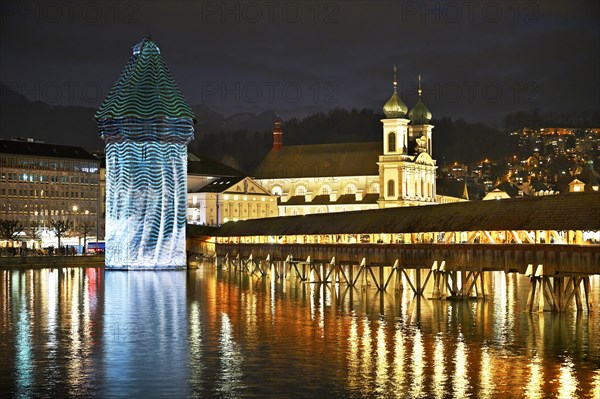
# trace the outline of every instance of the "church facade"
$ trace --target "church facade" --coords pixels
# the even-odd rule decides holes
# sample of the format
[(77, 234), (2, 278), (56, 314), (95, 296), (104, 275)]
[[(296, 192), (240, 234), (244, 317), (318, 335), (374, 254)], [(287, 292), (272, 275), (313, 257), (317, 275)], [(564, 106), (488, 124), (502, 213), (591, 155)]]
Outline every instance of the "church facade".
[(281, 121), (275, 122), (273, 147), (254, 173), (254, 178), (270, 193), (279, 197), (279, 216), (350, 211), (392, 207), (436, 204), (440, 202), (436, 194), (436, 163), (432, 156), (432, 131), (434, 126), (430, 124), (432, 115), (421, 99), (422, 91), (419, 77), (419, 100), (410, 112), (397, 93), (397, 83), (394, 69), (393, 94), (383, 107), (385, 117), (382, 121), (382, 140), (375, 142), (288, 146), (282, 145)]

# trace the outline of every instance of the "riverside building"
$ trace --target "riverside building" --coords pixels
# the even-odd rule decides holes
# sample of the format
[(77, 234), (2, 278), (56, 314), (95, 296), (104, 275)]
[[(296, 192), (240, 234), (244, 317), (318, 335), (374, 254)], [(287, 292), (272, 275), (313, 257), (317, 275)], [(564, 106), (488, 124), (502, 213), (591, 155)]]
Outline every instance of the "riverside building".
[[(101, 216), (97, 212), (99, 205), (99, 171), (100, 161), (91, 154), (80, 147), (50, 144), (27, 139), (7, 140), (1, 139), (0, 147), (0, 219), (19, 221), (24, 227), (24, 231), (16, 239), (29, 248), (37, 248), (57, 245), (57, 240), (50, 227), (50, 220), (71, 220), (74, 226), (72, 237), (66, 237), (60, 242), (69, 245), (80, 244), (75, 232), (83, 222), (94, 225), (90, 234), (91, 238), (96, 235), (96, 226)], [(3, 241), (4, 247), (9, 242)]]

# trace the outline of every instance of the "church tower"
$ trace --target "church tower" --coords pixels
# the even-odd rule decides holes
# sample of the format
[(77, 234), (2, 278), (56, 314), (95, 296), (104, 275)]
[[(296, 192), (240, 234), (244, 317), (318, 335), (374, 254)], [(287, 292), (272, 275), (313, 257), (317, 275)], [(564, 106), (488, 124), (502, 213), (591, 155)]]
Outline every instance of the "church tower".
[(418, 75), (418, 100), (416, 105), (409, 113), (409, 118), (411, 122), (409, 128), (409, 136), (416, 142), (416, 138), (423, 137), (426, 139), (426, 150), (429, 155), (432, 156), (432, 130), (434, 126), (430, 125), (429, 123), (432, 117), (431, 113), (424, 104), (422, 100), (421, 75)]
[(421, 87), (419, 78), (419, 99), (414, 109), (406, 117), (408, 109), (397, 94), (396, 66), (394, 67), (394, 91), (391, 98), (386, 102), (383, 108), (385, 119), (380, 120), (383, 124), (383, 155), (379, 155), (379, 170), (380, 192), (378, 203), (380, 208), (431, 204), (436, 202), (435, 185), (435, 162), (431, 157), (431, 134), (433, 126), (428, 124), (432, 115), (422, 102), (421, 97)]

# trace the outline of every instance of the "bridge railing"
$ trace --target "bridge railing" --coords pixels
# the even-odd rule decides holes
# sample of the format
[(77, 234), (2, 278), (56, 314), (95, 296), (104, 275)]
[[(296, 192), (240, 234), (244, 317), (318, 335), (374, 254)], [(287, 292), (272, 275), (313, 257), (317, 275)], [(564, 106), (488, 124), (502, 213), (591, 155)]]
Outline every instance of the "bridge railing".
[(402, 267), (415, 269), (430, 268), (434, 262), (445, 262), (447, 270), (498, 271), (525, 273), (529, 265), (543, 265), (544, 274), (550, 275), (589, 274), (600, 274), (600, 245), (522, 244), (437, 244), (373, 244), (369, 243), (343, 244), (310, 244), (236, 243), (216, 243), (215, 248), (217, 256), (248, 258), (252, 255), (256, 259), (266, 259), (268, 255), (271, 261), (285, 261), (290, 255), (295, 259), (302, 260), (310, 257), (312, 262), (327, 263), (334, 257), (337, 264), (358, 264), (362, 262), (375, 266), (391, 266), (398, 262)]

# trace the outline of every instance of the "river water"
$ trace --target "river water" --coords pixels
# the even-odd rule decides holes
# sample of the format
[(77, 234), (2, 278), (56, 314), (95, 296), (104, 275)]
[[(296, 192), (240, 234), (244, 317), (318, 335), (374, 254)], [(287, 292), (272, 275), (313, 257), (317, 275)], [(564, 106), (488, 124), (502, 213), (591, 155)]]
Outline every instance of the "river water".
[[(89, 268), (74, 268), (0, 271), (0, 397), (94, 397), (353, 398), (600, 398), (600, 314), (571, 311), (562, 314), (540, 313), (531, 314), (524, 312), (528, 285), (527, 277), (494, 273), (492, 297), (484, 300), (455, 301), (414, 299), (408, 288), (399, 294), (304, 283), (291, 278), (285, 281), (241, 275), (204, 265), (199, 270), (154, 272), (150, 271), (126, 272)], [(600, 279), (597, 275), (592, 281), (595, 304), (600, 305)]]

